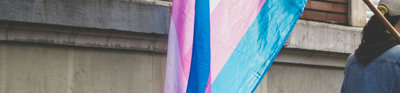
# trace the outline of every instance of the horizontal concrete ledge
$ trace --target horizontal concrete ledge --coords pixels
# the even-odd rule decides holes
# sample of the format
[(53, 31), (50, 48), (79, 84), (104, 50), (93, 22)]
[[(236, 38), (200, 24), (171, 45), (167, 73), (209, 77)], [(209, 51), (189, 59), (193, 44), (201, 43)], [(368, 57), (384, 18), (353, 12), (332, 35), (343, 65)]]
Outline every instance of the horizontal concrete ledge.
[(17, 21), (37, 23), (54, 24), (59, 25), (79, 27), (84, 27), (106, 29), (111, 29), (145, 33), (149, 33), (166, 34), (168, 30), (169, 26), (170, 12), (170, 7), (171, 3), (161, 1), (149, 0), (0, 0), (0, 20)]
[[(113, 29), (117, 31), (126, 31), (142, 33), (152, 33), (165, 35), (168, 33), (170, 14), (170, 9), (171, 3), (157, 0), (106, 0), (58, 0), (0, 0), (0, 11), (5, 12), (0, 14), (0, 20), (16, 21), (25, 22), (61, 25), (75, 27), (82, 27), (104, 29)], [(287, 48), (302, 49), (320, 51), (344, 53), (352, 53), (357, 47), (361, 40), (361, 32), (362, 28), (317, 22), (299, 20), (286, 44)]]
[(299, 49), (285, 48), (284, 47), (278, 55), (275, 61), (277, 63), (285, 63), (301, 65), (321, 66), (327, 67), (344, 68), (346, 64), (347, 57), (350, 55), (346, 53), (336, 53), (330, 52), (316, 51)]
[[(157, 34), (141, 33), (126, 31), (106, 29), (87, 28), (55, 25), (33, 23), (9, 21), (0, 21), (0, 41), (17, 42), (39, 43), (60, 45), (77, 46), (101, 48), (122, 49), (138, 51), (142, 51), (162, 53), (166, 53), (167, 47), (167, 34)], [(337, 50), (348, 48), (351, 52), (356, 46), (357, 37), (350, 37), (354, 40), (338, 41), (335, 39), (340, 37), (328, 33), (336, 33), (335, 30), (321, 31), (317, 30), (313, 32), (296, 29), (292, 34), (283, 50), (280, 53), (275, 62), (298, 64), (311, 65), (335, 67), (344, 67), (346, 59), (350, 52), (342, 52)], [(359, 34), (358, 30), (352, 31), (340, 30), (342, 34)], [(312, 40), (318, 40), (324, 38), (328, 38), (329, 42), (335, 42), (331, 44), (324, 42), (319, 43)], [(334, 46), (343, 45), (342, 47), (334, 48), (335, 50), (329, 50), (329, 47), (324, 45), (329, 45)], [(301, 23), (305, 21), (299, 21), (297, 26), (309, 23)], [(307, 38), (308, 41), (300, 41), (299, 38)], [(304, 32), (309, 34), (297, 33), (299, 32)], [(324, 32), (329, 34), (322, 34), (319, 32)], [(322, 47), (322, 48), (312, 46), (314, 45)], [(349, 44), (341, 44), (343, 43), (351, 43)], [(316, 24), (315, 26), (321, 24)]]
[(99, 29), (91, 28), (73, 27), (53, 25), (32, 23), (19, 22), (7, 21), (0, 21), (0, 41), (13, 41), (17, 42), (40, 43), (48, 44), (67, 45), (75, 46), (94, 47), (103, 48), (124, 49), (140, 51), (157, 52), (162, 53), (166, 53), (167, 39), (167, 35), (163, 34), (158, 34), (140, 33), (125, 31), (115, 30)]
[(163, 6), (170, 7), (172, 6), (172, 2), (165, 1), (155, 0), (123, 0), (125, 1), (134, 2), (148, 4), (152, 4), (159, 5)]
[[(0, 0), (0, 11), (4, 12), (6, 13), (0, 13), (0, 20), (4, 20), (25, 22), (49, 24), (77, 27), (81, 27), (105, 29), (113, 29), (119, 31), (126, 31), (142, 33), (168, 34), (170, 14), (170, 9), (171, 3), (157, 0), (107, 0), (109, 1), (101, 0), (53, 0)], [(357, 47), (361, 40), (361, 32), (362, 28), (345, 26), (318, 22), (299, 20), (286, 44), (288, 49), (289, 48), (331, 52), (346, 53), (352, 53)]]
[(299, 20), (294, 28), (294, 29), (286, 43), (287, 47), (287, 48), (302, 49), (309, 50), (322, 51), (340, 53), (345, 53), (349, 54), (353, 52), (358, 46), (361, 41), (362, 33), (361, 35), (362, 29), (363, 28), (357, 27), (352, 27), (326, 23), (316, 22), (311, 21)]

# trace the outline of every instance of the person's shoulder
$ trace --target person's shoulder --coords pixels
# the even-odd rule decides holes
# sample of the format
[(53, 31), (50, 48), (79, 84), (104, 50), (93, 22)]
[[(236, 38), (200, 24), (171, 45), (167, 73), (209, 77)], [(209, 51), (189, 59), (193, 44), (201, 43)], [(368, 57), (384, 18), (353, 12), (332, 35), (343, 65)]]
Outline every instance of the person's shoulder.
[(379, 58), (381, 60), (389, 61), (392, 62), (396, 62), (400, 63), (400, 45), (395, 45), (397, 46), (394, 46), (383, 53)]

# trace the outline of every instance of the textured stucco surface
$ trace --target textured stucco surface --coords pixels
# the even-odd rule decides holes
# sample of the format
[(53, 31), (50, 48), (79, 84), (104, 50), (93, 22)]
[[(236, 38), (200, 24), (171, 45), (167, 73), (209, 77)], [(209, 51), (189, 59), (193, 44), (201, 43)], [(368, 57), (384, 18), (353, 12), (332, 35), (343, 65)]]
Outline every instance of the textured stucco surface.
[[(262, 87), (259, 87), (263, 93), (339, 93), (341, 88), (341, 84), (344, 76), (342, 68), (319, 67), (317, 66), (298, 65), (290, 64), (284, 64), (276, 63), (278, 64), (273, 64), (266, 77), (262, 83), (263, 84)], [(268, 91), (266, 92), (263, 91)]]
[(31, 44), (3, 42), (0, 42), (0, 93), (160, 93), (162, 92), (165, 62), (165, 54), (144, 52), (120, 50), (74, 47), (70, 47), (53, 45)]
[(323, 51), (333, 52), (340, 53), (352, 53), (358, 46), (361, 41), (361, 34), (362, 28), (355, 27), (351, 27), (338, 25), (325, 23), (300, 20), (299, 20), (294, 29), (290, 37), (287, 42), (288, 48), (293, 48), (310, 50)]
[(167, 33), (169, 24), (170, 7), (158, 4), (152, 4), (153, 0), (148, 0), (146, 1), (150, 3), (138, 3), (138, 1), (145, 2), (146, 0), (101, 0), (0, 0), (0, 20), (18, 21), (38, 23), (53, 24), (68, 26), (85, 27), (97, 28), (106, 29), (112, 29), (128, 31), (150, 33), (154, 33), (163, 34)]
[[(29, 43), (0, 42), (0, 93), (162, 93), (166, 58), (166, 54), (162, 53), (144, 52), (129, 50), (77, 47)], [(341, 82), (343, 78), (343, 68), (339, 67), (304, 64), (299, 64), (291, 61), (279, 62), (286, 59), (290, 59), (303, 56), (300, 54), (291, 54), (290, 50), (284, 49), (282, 53), (278, 56), (277, 62), (274, 63), (255, 92), (260, 93), (337, 93), (340, 89)], [(323, 56), (316, 56), (312, 59), (297, 59), (295, 61), (314, 61), (313, 59), (318, 59), (325, 58), (327, 62), (334, 61), (330, 55), (318, 54)], [(284, 56), (289, 54), (293, 56)]]
[[(0, 93), (162, 93), (167, 49), (167, 33), (169, 24), (170, 3), (160, 2), (156, 0), (0, 0), (0, 22)], [(260, 93), (335, 93), (339, 92), (343, 74), (343, 69), (347, 57), (357, 46), (361, 40), (361, 28), (316, 22), (299, 20), (287, 42), (262, 82), (255, 92)]]

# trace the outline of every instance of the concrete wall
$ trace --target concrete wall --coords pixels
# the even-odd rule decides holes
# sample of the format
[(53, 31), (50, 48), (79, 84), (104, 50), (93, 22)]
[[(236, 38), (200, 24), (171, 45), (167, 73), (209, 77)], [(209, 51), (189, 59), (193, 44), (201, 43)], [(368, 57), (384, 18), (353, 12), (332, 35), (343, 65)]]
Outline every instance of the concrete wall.
[[(167, 43), (165, 35), (140, 33), (115, 30), (109, 30), (93, 28), (87, 28), (20, 22), (0, 21), (0, 93), (106, 93), (162, 93), (165, 64), (165, 54)], [(356, 41), (336, 40), (342, 36), (330, 34), (356, 35), (360, 31), (341, 28), (340, 32), (333, 27), (326, 27), (327, 24), (304, 21), (299, 21), (285, 48), (281, 51), (267, 75), (257, 89), (255, 93), (320, 93), (322, 92), (335, 93), (339, 92), (343, 75), (343, 69), (346, 58), (354, 47)], [(316, 39), (322, 39), (338, 44), (329, 44)], [(357, 39), (357, 36), (345, 38), (352, 39)], [(347, 49), (350, 51), (337, 51), (335, 50)], [(313, 45), (322, 47), (307, 47)], [(332, 46), (339, 46), (336, 48), (329, 48)], [(312, 43), (303, 43), (308, 41)]]
[[(87, 28), (20, 22), (0, 21), (0, 89), (0, 93), (101, 93), (162, 93), (165, 62), (165, 54), (167, 43), (165, 35), (140, 33), (114, 30), (109, 30), (93, 28)], [(341, 32), (337, 31), (333, 27), (327, 28), (326, 24), (303, 21), (299, 21), (285, 48), (281, 51), (267, 75), (257, 89), (255, 93), (313, 93), (330, 92), (335, 93), (339, 92), (343, 75), (343, 68), (349, 51), (336, 51), (334, 47), (330, 51), (328, 46), (335, 46), (340, 45), (339, 49), (347, 49), (351, 50), (355, 46), (351, 46), (353, 41), (335, 41), (342, 36), (338, 35), (331, 36), (330, 34), (340, 33), (344, 35), (360, 32), (342, 28)], [(328, 44), (314, 39), (323, 39), (337, 44)], [(322, 47), (305, 47), (314, 45)], [(358, 37), (346, 37), (350, 39)], [(303, 43), (307, 41), (312, 43)]]
[[(0, 93), (162, 93), (163, 83), (167, 42), (167, 35), (169, 19), (170, 3), (156, 0), (34, 0), (0, 0)], [(299, 20), (293, 32), (262, 82), (255, 92), (260, 93), (338, 93), (340, 90), (346, 58), (357, 46), (361, 40), (361, 28), (316, 22)]]
[[(54, 45), (45, 44), (6, 42), (0, 42), (0, 93), (162, 93), (163, 85), (163, 80), (165, 68), (165, 53), (145, 52), (130, 50), (96, 48), (78, 47)], [(257, 89), (255, 93), (335, 93), (339, 92), (343, 75), (343, 68), (339, 67), (320, 66), (316, 65), (298, 64), (285, 60), (286, 59), (300, 58), (299, 55), (285, 56), (294, 51), (292, 50), (284, 49), (275, 63), (271, 67), (265, 78)], [(318, 61), (318, 54), (316, 54), (308, 61)], [(313, 54), (305, 52), (301, 55)], [(333, 60), (326, 58), (327, 61)], [(326, 54), (325, 57), (330, 57)]]
[(316, 66), (302, 65), (290, 64), (278, 63), (274, 63), (268, 73), (266, 78), (262, 81), (262, 83), (258, 89), (260, 89), (260, 93), (340, 93), (341, 83), (343, 79), (343, 69), (341, 68), (324, 67)]
[(289, 39), (286, 43), (288, 48), (304, 49), (308, 50), (323, 51), (338, 53), (352, 53), (358, 46), (358, 45), (361, 41), (361, 32), (362, 28), (345, 26), (325, 23), (308, 21), (299, 20), (294, 29)]
[(148, 33), (154, 33), (163, 34), (167, 33), (169, 24), (169, 16), (170, 10), (167, 3), (165, 4), (161, 2), (155, 2), (155, 0), (0, 0), (0, 20), (18, 21), (39, 23), (63, 25), (67, 26), (86, 27), (106, 29), (114, 29), (119, 30), (139, 32)]
[(124, 50), (76, 47), (39, 44), (0, 42), (0, 93), (162, 93), (165, 61), (165, 54), (159, 53), (143, 52)]
[(295, 49), (285, 48), (279, 53), (277, 58), (269, 70), (261, 83), (255, 92), (256, 93), (339, 93), (341, 88), (341, 84), (344, 76), (343, 71), (343, 67), (345, 64), (346, 59), (348, 55), (342, 54), (323, 52), (304, 51)]

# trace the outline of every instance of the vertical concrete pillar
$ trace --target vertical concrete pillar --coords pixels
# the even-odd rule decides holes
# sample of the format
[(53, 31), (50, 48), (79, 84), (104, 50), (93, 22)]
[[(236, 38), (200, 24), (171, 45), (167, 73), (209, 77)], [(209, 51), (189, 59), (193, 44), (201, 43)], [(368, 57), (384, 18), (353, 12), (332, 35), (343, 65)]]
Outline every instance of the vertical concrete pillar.
[(67, 82), (66, 80), (67, 84), (67, 88), (64, 89), (66, 89), (66, 93), (73, 93), (72, 90), (73, 86), (74, 70), (73, 62), (74, 58), (74, 53), (73, 55), (74, 51), (73, 53), (74, 50), (71, 48), (69, 48), (68, 51), (67, 67)]
[(349, 0), (349, 6), (348, 10), (349, 15), (348, 17), (349, 21), (349, 25), (353, 26), (357, 26), (360, 27), (365, 25), (366, 21), (366, 8), (364, 2), (361, 0)]
[(6, 77), (5, 72), (6, 72), (5, 69), (6, 71), (5, 56), (6, 52), (5, 47), (7, 46), (0, 44), (0, 93), (6, 93), (5, 91), (6, 87), (5, 89), (6, 86), (5, 75)]

